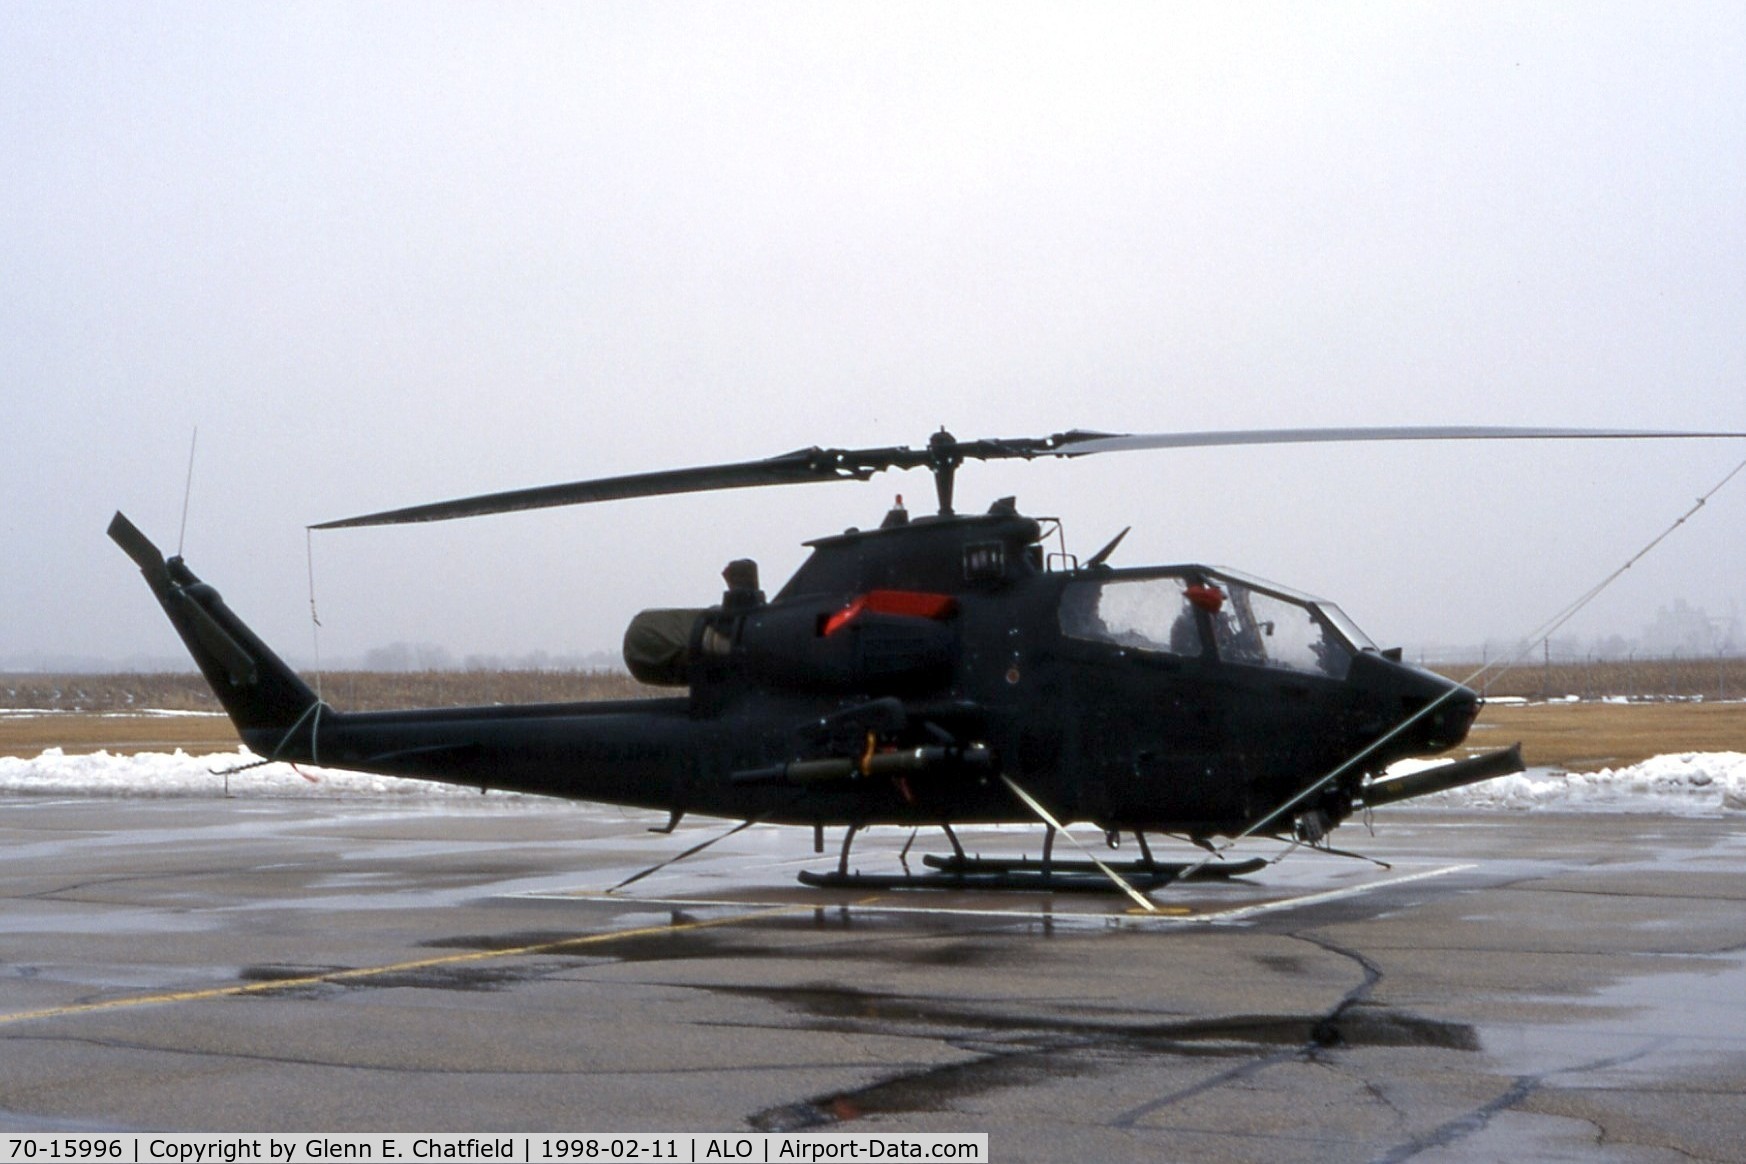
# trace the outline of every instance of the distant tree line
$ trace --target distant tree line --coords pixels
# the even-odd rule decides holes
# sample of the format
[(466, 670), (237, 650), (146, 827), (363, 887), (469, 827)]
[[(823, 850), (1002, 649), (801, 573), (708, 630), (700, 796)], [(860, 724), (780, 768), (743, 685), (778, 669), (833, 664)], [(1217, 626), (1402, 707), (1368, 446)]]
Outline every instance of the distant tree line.
[(1444, 646), (1422, 646), (1409, 652), (1418, 662), (1435, 667), (1465, 663), (1471, 660), (1490, 662), (1520, 657), (1538, 664), (1549, 658), (1552, 662), (1623, 661), (1686, 658), (1746, 657), (1746, 627), (1738, 613), (1716, 616), (1681, 599), (1659, 608), (1655, 619), (1633, 638), (1615, 633), (1597, 637), (1557, 636), (1546, 643), (1530, 645), (1523, 640), (1491, 640), (1478, 645)]
[(411, 672), (457, 670), (470, 671), (574, 671), (623, 669), (622, 658), (615, 652), (602, 651), (559, 653), (538, 650), (524, 654), (468, 654), (458, 658), (444, 646), (431, 643), (395, 642), (366, 651), (359, 667), (347, 668), (373, 672)]

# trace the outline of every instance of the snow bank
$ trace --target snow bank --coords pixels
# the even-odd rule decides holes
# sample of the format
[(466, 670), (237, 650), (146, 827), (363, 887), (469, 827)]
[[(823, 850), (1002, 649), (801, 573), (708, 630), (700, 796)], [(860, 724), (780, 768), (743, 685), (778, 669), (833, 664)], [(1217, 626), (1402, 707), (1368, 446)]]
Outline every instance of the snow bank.
[[(198, 756), (160, 753), (68, 755), (55, 747), (32, 759), (0, 758), (0, 795), (171, 797), (363, 798), (480, 798), (478, 789), (276, 763), (224, 773), (260, 759), (246, 750)], [(1667, 754), (1630, 767), (1587, 773), (1535, 770), (1420, 799), (1414, 805), (1483, 809), (1611, 811), (1683, 815), (1746, 812), (1746, 752)], [(1437, 762), (1411, 761), (1394, 766), (1391, 776), (1432, 766)]]
[[(1664, 754), (1632, 766), (1589, 773), (1575, 773), (1541, 769), (1499, 778), (1417, 800), (1413, 805), (1492, 809), (1641, 812), (1672, 815), (1691, 815), (1746, 811), (1746, 752)], [(1392, 776), (1433, 766), (1425, 762), (1405, 762), (1389, 770)]]
[(82, 755), (68, 755), (58, 748), (49, 748), (33, 759), (0, 757), (0, 794), (153, 797), (219, 797), (324, 798), (467, 797), (479, 800), (478, 787), (462, 787), (279, 763), (228, 772), (261, 760), (248, 750), (195, 756), (183, 752), (116, 755), (103, 751)]

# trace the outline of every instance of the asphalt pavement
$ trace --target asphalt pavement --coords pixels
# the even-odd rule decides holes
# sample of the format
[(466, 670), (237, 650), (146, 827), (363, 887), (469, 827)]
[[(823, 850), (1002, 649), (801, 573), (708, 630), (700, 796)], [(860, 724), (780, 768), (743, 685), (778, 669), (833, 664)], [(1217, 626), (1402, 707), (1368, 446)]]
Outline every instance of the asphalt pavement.
[[(492, 796), (471, 804), (355, 800), (15, 799), (0, 801), (0, 1130), (337, 1131), (988, 1131), (994, 1161), (1746, 1160), (1746, 842), (1740, 818), (1379, 810), (1373, 833), (1353, 821), (1333, 838), (1369, 860), (1246, 843), (1240, 855), (1284, 858), (1249, 878), (1155, 889), (1149, 914), (1119, 894), (807, 889), (795, 872), (834, 867), (805, 830), (752, 827), (612, 894), (610, 887), (730, 827), (693, 820), (664, 837), (645, 814)], [(856, 838), (853, 867), (895, 873), (908, 832), (890, 829)], [(985, 854), (1037, 854), (1038, 831), (964, 830), (966, 847)], [(908, 855), (911, 868), (944, 837), (923, 832)]]

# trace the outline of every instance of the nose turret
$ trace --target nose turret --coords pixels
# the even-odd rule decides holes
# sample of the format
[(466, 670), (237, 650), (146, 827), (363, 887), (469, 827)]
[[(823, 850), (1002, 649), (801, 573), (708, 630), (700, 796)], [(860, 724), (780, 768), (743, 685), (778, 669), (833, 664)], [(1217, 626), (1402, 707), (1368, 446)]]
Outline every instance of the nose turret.
[(1463, 742), (1477, 715), (1482, 699), (1469, 688), (1390, 656), (1367, 650), (1355, 657), (1348, 681), (1360, 692), (1359, 712), (1353, 726), (1365, 744), (1382, 740), (1366, 767), (1379, 768), (1400, 759), (1438, 754)]
[(1425, 705), (1423, 716), (1404, 733), (1415, 740), (1428, 752), (1441, 752), (1462, 743), (1476, 718), (1481, 704), (1479, 694), (1462, 685), (1438, 676), (1427, 676), (1442, 686)]

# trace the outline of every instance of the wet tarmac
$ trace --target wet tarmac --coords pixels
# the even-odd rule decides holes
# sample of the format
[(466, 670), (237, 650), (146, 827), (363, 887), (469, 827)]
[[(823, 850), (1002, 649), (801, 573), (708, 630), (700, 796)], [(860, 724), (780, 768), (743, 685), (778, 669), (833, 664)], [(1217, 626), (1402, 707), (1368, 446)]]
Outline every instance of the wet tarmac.
[[(609, 897), (605, 889), (728, 826), (688, 821), (673, 837), (649, 834), (652, 818), (602, 808), (493, 799), (470, 806), (355, 801), (17, 799), (0, 802), (0, 1130), (723, 1130), (988, 1131), (995, 1161), (1746, 1160), (1746, 835), (1741, 818), (1395, 811), (1335, 836), (1389, 866), (1301, 851), (1251, 877), (1155, 890), (1160, 914), (1141, 916), (1120, 895), (826, 890), (797, 886), (796, 870), (831, 868), (805, 831), (755, 827)], [(854, 867), (896, 873), (906, 831), (874, 830), (856, 839)], [(965, 830), (966, 847), (988, 854), (1036, 853), (1036, 831)]]

